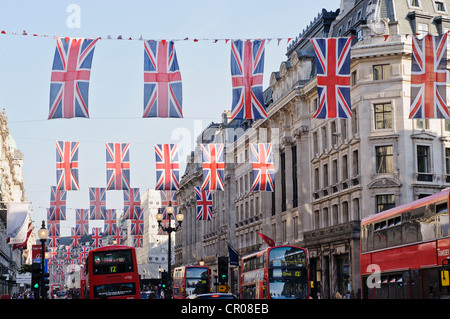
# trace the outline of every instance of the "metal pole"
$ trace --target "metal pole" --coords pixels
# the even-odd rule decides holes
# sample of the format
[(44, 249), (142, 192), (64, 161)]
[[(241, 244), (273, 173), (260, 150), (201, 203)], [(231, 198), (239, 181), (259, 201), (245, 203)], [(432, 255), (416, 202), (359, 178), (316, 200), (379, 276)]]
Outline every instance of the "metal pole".
[(41, 270), (40, 287), (41, 297), (42, 299), (46, 299), (44, 293), (45, 295), (44, 285), (45, 261), (45, 241), (47, 240), (41, 239), (42, 252), (41, 259)]
[(168, 298), (165, 299), (172, 299), (172, 286), (171, 267), (171, 234), (173, 229), (171, 226), (171, 220), (170, 213), (169, 218), (168, 237), (168, 292), (166, 295)]

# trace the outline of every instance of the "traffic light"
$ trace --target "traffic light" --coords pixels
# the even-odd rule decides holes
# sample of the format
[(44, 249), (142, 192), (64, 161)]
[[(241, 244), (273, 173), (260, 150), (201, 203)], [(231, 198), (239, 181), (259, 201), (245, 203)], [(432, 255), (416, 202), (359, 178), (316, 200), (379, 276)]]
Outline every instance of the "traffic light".
[(218, 257), (218, 275), (219, 283), (224, 284), (228, 283), (228, 257), (226, 257), (220, 256), (222, 257)]
[(161, 274), (161, 285), (162, 289), (165, 289), (167, 287), (168, 281), (168, 272), (164, 271)]
[(34, 293), (35, 300), (36, 298), (37, 300), (40, 294), (41, 280), (42, 271), (41, 273), (41, 263), (32, 263), (32, 280), (31, 287)]
[(44, 299), (47, 299), (49, 288), (49, 284), (50, 282), (49, 277), (49, 273), (44, 273), (43, 276), (44, 276), (43, 280), (42, 289), (42, 295)]

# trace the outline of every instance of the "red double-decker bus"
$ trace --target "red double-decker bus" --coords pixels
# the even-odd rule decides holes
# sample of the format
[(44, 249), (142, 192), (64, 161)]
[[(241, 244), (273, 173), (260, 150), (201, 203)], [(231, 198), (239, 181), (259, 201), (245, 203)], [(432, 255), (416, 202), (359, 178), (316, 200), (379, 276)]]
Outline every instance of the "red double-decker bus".
[(173, 274), (173, 299), (186, 299), (188, 296), (196, 294), (203, 294), (211, 292), (210, 275), (210, 271), (209, 267), (205, 266), (181, 266), (175, 268)]
[(243, 299), (307, 299), (309, 295), (307, 253), (306, 249), (299, 247), (288, 245), (281, 245), (268, 248), (241, 258), (241, 278), (240, 297)]
[(449, 288), (441, 283), (441, 271), (447, 266), (450, 255), (449, 220), (448, 210), (450, 189), (370, 216), (361, 221), (361, 246), (360, 265), (362, 297), (371, 299), (446, 298), (450, 298)]
[(140, 287), (138, 270), (137, 266), (135, 249), (131, 246), (107, 246), (94, 249), (89, 251), (88, 257), (85, 264), (86, 283), (84, 297), (91, 299), (100, 299), (104, 298), (113, 299), (140, 299)]

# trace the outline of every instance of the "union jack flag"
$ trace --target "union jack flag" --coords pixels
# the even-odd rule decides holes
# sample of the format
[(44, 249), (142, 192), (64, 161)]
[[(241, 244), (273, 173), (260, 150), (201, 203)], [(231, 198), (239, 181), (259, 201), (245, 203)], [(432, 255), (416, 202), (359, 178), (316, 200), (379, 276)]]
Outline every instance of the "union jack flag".
[(144, 42), (144, 110), (143, 117), (161, 117), (165, 118), (169, 117), (178, 118), (182, 118), (182, 89), (181, 76), (173, 41), (166, 42), (166, 40), (156, 41), (150, 40)]
[(107, 209), (105, 214), (104, 229), (103, 233), (105, 236), (109, 236), (114, 235), (114, 233), (116, 229), (116, 224), (117, 220), (116, 215), (116, 209)]
[(95, 46), (98, 39), (85, 39), (57, 38), (56, 47), (51, 76), (50, 92), (49, 115), (48, 119), (82, 117), (89, 118), (88, 105), (89, 82), (92, 62)]
[(48, 224), (49, 229), (49, 247), (57, 247), (59, 246), (60, 232), (60, 223), (61, 222), (57, 221)]
[(262, 87), (263, 81), (265, 45), (265, 40), (244, 41), (239, 40), (231, 42), (231, 67), (233, 94), (232, 109), (231, 119), (260, 119), (267, 118), (267, 114), (264, 106), (263, 91)]
[(84, 245), (81, 248), (81, 249), (78, 254), (79, 263), (80, 265), (83, 264), (88, 255), (90, 248), (88, 246)]
[(123, 191), (124, 199), (124, 219), (134, 219), (138, 208), (140, 209), (141, 202), (140, 199), (140, 188), (130, 188), (129, 190), (125, 190)]
[(177, 211), (177, 198), (176, 191), (161, 191), (161, 212), (163, 215), (163, 220), (167, 220), (168, 219), (167, 208), (169, 205), (173, 207), (174, 211), (173, 215), (176, 217)]
[(106, 189), (104, 188), (91, 188), (93, 187), (89, 188), (90, 210), (90, 220), (96, 220), (103, 219), (103, 215), (105, 210), (106, 210)]
[(122, 190), (130, 188), (130, 164), (129, 147), (129, 143), (106, 143), (106, 158), (107, 180), (107, 190)]
[(50, 260), (52, 261), (56, 259), (57, 251), (57, 247), (50, 247)]
[(156, 164), (156, 179), (157, 181), (155, 189), (158, 190), (179, 190), (179, 165), (177, 148), (176, 144), (155, 144)]
[(411, 102), (409, 118), (449, 118), (449, 114), (446, 102), (447, 64), (447, 32), (439, 36), (433, 36), (429, 34), (420, 40), (414, 37), (412, 41), (411, 87)]
[(76, 247), (78, 247), (78, 243), (81, 237), (79, 233), (79, 227), (71, 227), (71, 246)]
[(132, 244), (134, 248), (139, 248), (143, 247), (143, 236), (141, 235), (132, 235), (133, 244)]
[(224, 191), (224, 181), (223, 183), (225, 166), (224, 157), (224, 144), (201, 144), (203, 165), (203, 182), (200, 190), (208, 190), (212, 191), (219, 190)]
[(102, 242), (101, 244), (102, 238), (102, 228), (101, 228), (96, 227), (92, 228), (92, 233), (93, 247), (97, 248), (102, 246)]
[(329, 38), (325, 39), (317, 38), (312, 38), (311, 41), (315, 50), (315, 55), (317, 75), (318, 109), (312, 118), (351, 118), (350, 81), (350, 60), (351, 42), (353, 37), (349, 38)]
[(54, 218), (48, 219), (51, 220), (66, 220), (66, 203), (67, 191), (65, 190), (58, 190), (56, 186), (51, 186), (50, 199), (50, 207), (55, 209), (54, 210)]
[(274, 179), (275, 169), (272, 148), (272, 144), (270, 143), (268, 144), (261, 143), (257, 144), (250, 144), (252, 162), (253, 174), (253, 182), (251, 187), (251, 191), (274, 191)]
[(57, 141), (56, 144), (56, 164), (57, 186), (57, 190), (79, 190), (78, 169), (78, 152), (79, 142)]
[(213, 207), (212, 195), (210, 191), (201, 190), (199, 187), (194, 187), (195, 193), (196, 193), (197, 203), (197, 213), (196, 220), (212, 220), (212, 205)]
[(123, 231), (121, 227), (119, 227), (115, 226), (115, 232), (113, 236), (114, 239), (116, 243), (116, 245), (120, 245), (123, 244)]
[(76, 209), (76, 223), (77, 231), (80, 236), (88, 235), (89, 231), (89, 209)]
[(68, 246), (66, 247), (65, 258), (67, 261), (68, 263), (72, 258), (72, 246)]

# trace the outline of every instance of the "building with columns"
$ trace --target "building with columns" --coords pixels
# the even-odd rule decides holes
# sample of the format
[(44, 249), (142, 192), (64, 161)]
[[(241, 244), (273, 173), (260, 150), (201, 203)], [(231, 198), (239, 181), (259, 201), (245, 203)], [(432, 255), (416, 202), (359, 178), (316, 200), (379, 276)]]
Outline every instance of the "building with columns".
[[(360, 233), (360, 221), (365, 217), (437, 192), (450, 186), (450, 121), (437, 119), (417, 120), (409, 119), (411, 74), (411, 44), (413, 33), (420, 37), (428, 33), (438, 35), (450, 29), (450, 1), (420, 0), (341, 0), (340, 9), (322, 10), (287, 48), (286, 61), (281, 61), (279, 71), (271, 73), (270, 86), (264, 93), (268, 119), (253, 121), (229, 121), (225, 116), (222, 122), (210, 127), (211, 137), (201, 142), (226, 143), (225, 192), (214, 191), (214, 218), (212, 222), (196, 223), (193, 215), (192, 226), (186, 227), (176, 237), (176, 264), (194, 263), (202, 259), (214, 269), (218, 256), (228, 256), (227, 243), (231, 244), (242, 256), (267, 247), (256, 233), (260, 232), (274, 239), (277, 244), (293, 244), (308, 248), (310, 277), (314, 284), (313, 297), (318, 292), (325, 298), (334, 298), (336, 291), (357, 296), (361, 286), (359, 273)], [(315, 57), (310, 39), (314, 37), (347, 37), (353, 36), (351, 56), (351, 119), (313, 119), (318, 103)], [(273, 144), (276, 169), (274, 192), (250, 192), (252, 177), (249, 143), (269, 142)], [(192, 187), (201, 185), (201, 154), (194, 150), (181, 183), (178, 200), (186, 211), (185, 223), (195, 212), (195, 197)], [(233, 268), (232, 279), (238, 278), (237, 269)], [(236, 293), (238, 284), (236, 279), (232, 285)]]

